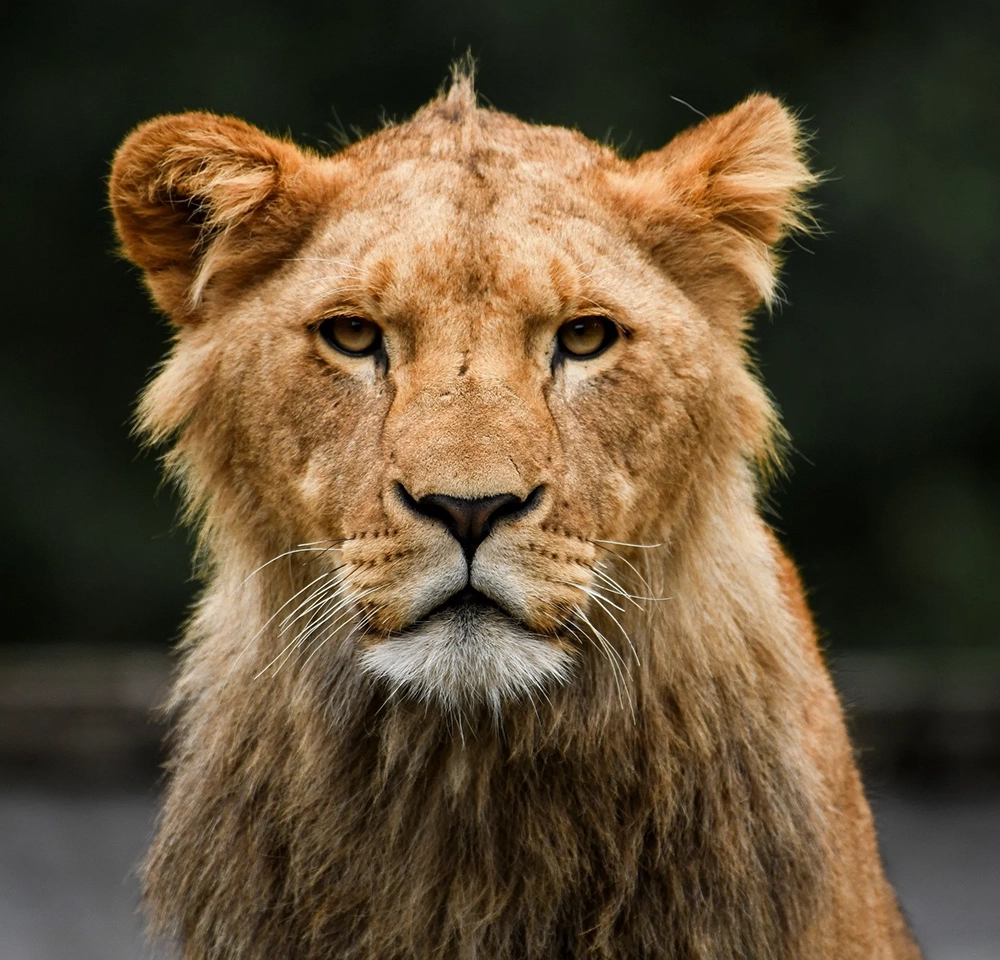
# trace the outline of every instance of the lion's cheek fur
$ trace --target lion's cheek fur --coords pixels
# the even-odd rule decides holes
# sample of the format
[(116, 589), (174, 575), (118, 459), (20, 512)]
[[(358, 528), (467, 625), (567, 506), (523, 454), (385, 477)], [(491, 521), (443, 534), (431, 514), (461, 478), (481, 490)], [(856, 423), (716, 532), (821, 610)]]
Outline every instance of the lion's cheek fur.
[(322, 371), (307, 347), (305, 331), (275, 335), (238, 328), (220, 356), (217, 377), (231, 386), (216, 391), (189, 422), (183, 446), (192, 462), (192, 473), (216, 475), (224, 471), (230, 479), (224, 487), (216, 487), (208, 497), (230, 530), (256, 518), (268, 532), (262, 547), (270, 548), (275, 539), (288, 545), (345, 536), (345, 513), (360, 527), (371, 522), (379, 511), (381, 485), (370, 465), (390, 397)]
[[(562, 508), (574, 515), (579, 530), (592, 531), (596, 537), (657, 542), (667, 536), (684, 509), (687, 493), (705, 459), (706, 443), (711, 443), (716, 432), (712, 424), (721, 411), (710, 369), (703, 365), (694, 368), (670, 367), (670, 357), (652, 356), (646, 366), (632, 372), (611, 371), (575, 395), (550, 395), (549, 401), (563, 447), (567, 468), (562, 484), (566, 493)], [(654, 376), (666, 385), (662, 393), (653, 400), (643, 394), (641, 383)]]

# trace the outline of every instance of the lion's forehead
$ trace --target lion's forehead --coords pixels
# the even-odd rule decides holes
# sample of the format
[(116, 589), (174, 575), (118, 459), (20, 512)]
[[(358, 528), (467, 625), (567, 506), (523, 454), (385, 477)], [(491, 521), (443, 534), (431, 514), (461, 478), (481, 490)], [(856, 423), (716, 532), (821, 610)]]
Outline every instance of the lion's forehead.
[(532, 161), (520, 161), (508, 168), (486, 163), (473, 167), (448, 159), (421, 161), (407, 159), (380, 172), (377, 176), (349, 177), (343, 191), (331, 200), (332, 213), (349, 218), (354, 226), (371, 217), (386, 225), (405, 224), (410, 231), (433, 230), (436, 225), (447, 225), (449, 231), (478, 236), (507, 233), (514, 227), (528, 234), (544, 225), (549, 229), (587, 222), (597, 228), (602, 220), (611, 221), (601, 203), (601, 176), (571, 176)]
[(432, 163), (402, 161), (366, 185), (332, 201), (326, 220), (300, 259), (300, 271), (308, 276), (308, 291), (320, 297), (341, 292), (371, 314), (419, 320), (423, 312), (436, 319), (443, 311), (474, 303), (485, 316), (549, 317), (575, 312), (599, 302), (602, 296), (618, 301), (647, 298), (650, 286), (662, 286), (663, 277), (650, 270), (611, 214), (604, 211), (597, 191), (589, 192), (565, 177), (554, 179), (535, 163), (520, 164), (515, 171), (483, 177), (450, 159)]
[(448, 117), (433, 109), (422, 111), (406, 123), (389, 127), (353, 145), (339, 155), (343, 160), (369, 171), (388, 168), (409, 160), (425, 166), (436, 160), (451, 160), (473, 169), (489, 166), (510, 169), (527, 162), (572, 174), (597, 167), (617, 165), (618, 159), (613, 151), (568, 128), (525, 123), (510, 115), (493, 110), (471, 107), (456, 118)]

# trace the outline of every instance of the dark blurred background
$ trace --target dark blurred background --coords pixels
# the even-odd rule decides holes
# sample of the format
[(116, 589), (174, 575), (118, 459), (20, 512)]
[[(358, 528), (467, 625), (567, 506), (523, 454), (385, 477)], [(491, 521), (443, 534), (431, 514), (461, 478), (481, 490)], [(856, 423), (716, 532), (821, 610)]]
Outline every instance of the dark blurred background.
[[(1000, 245), (1000, 4), (979, 2), (655, 3), (650, 0), (490, 0), (473, 4), (434, 0), (282, 4), (268, 1), (13, 4), (0, 15), (4, 202), (1, 206), (6, 344), (0, 355), (0, 563), (6, 630), (0, 641), (0, 773), (18, 786), (22, 814), (55, 796), (150, 790), (161, 729), (146, 720), (148, 706), (162, 694), (168, 650), (196, 588), (189, 575), (190, 536), (175, 526), (176, 498), (159, 484), (156, 457), (140, 451), (128, 428), (134, 401), (165, 348), (169, 329), (150, 307), (136, 270), (117, 258), (104, 186), (114, 148), (134, 125), (157, 114), (195, 108), (230, 113), (321, 150), (415, 111), (442, 83), (450, 62), (470, 49), (479, 61), (479, 89), (485, 101), (528, 120), (573, 126), (630, 154), (660, 146), (698, 118), (682, 101), (707, 114), (725, 110), (755, 90), (771, 91), (798, 110), (811, 131), (814, 163), (827, 177), (815, 194), (823, 234), (788, 249), (784, 306), (756, 322), (759, 363), (794, 439), (789, 474), (772, 493), (772, 518), (803, 570), (828, 651), (851, 710), (873, 792), (900, 815), (882, 830), (888, 837), (908, 815), (941, 824), (922, 802), (986, 804), (968, 836), (992, 837), (987, 871), (1000, 873), (1000, 816), (991, 805), (1000, 777), (1000, 292), (996, 276)], [(29, 938), (26, 956), (63, 956)]]

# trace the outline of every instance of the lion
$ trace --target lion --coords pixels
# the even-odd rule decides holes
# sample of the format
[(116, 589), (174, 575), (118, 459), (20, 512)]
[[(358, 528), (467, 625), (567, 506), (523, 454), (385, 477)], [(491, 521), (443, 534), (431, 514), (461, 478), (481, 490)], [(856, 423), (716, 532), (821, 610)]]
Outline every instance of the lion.
[(781, 239), (808, 226), (809, 172), (796, 119), (776, 98), (758, 94), (633, 160), (568, 129), (529, 124), (478, 104), (471, 77), (461, 74), (416, 116), (323, 157), (232, 118), (193, 112), (151, 120), (129, 135), (115, 157), (109, 190), (121, 246), (174, 326), (172, 349), (141, 399), (137, 422), (150, 443), (170, 443), (165, 466), (182, 487), (205, 585), (182, 642), (166, 800), (143, 877), (154, 930), (177, 938), (187, 960), (397, 960), (918, 958), (882, 867), (868, 807), (796, 570), (759, 512), (760, 493), (781, 452), (781, 423), (748, 358), (749, 315), (774, 299)]

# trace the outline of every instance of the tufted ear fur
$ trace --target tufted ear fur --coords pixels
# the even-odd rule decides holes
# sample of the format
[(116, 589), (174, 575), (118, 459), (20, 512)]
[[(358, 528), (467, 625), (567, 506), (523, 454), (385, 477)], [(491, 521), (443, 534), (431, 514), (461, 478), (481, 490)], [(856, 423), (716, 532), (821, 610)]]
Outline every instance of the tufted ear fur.
[(201, 303), (209, 283), (244, 282), (300, 243), (311, 224), (325, 186), (318, 174), (318, 161), (287, 141), (278, 140), (239, 120), (202, 113), (188, 113), (162, 117), (141, 125), (126, 139), (115, 156), (110, 181), (110, 198), (124, 254), (145, 271), (146, 281), (157, 303), (179, 324), (201, 317)]
[(803, 161), (802, 137), (794, 117), (776, 98), (756, 94), (725, 114), (710, 118), (677, 136), (664, 148), (641, 156), (614, 177), (613, 187), (639, 239), (674, 280), (712, 320), (734, 330), (741, 330), (747, 314), (763, 300), (770, 306), (775, 295), (777, 262), (774, 247), (788, 232), (805, 230), (810, 221), (802, 193), (817, 182)]

